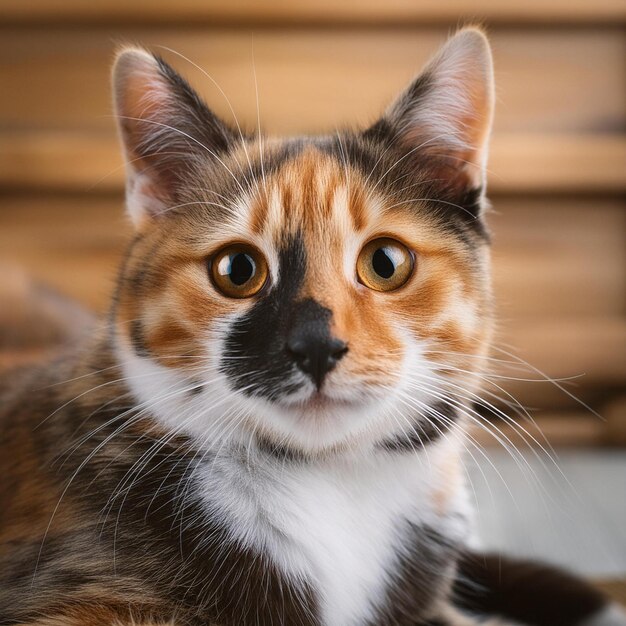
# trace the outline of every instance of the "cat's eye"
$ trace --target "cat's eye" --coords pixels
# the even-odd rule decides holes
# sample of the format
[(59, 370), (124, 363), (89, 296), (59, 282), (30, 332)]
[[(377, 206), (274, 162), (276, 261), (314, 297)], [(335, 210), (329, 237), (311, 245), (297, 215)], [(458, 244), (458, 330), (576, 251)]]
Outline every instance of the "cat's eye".
[(357, 273), (359, 281), (369, 288), (378, 291), (391, 291), (397, 289), (406, 283), (413, 271), (415, 262), (413, 253), (402, 243), (390, 238), (378, 238), (367, 243), (360, 253), (357, 262)]
[(215, 287), (223, 294), (232, 298), (248, 298), (258, 293), (263, 287), (267, 281), (268, 271), (266, 260), (260, 252), (248, 244), (232, 244), (217, 252), (210, 260), (210, 274)]

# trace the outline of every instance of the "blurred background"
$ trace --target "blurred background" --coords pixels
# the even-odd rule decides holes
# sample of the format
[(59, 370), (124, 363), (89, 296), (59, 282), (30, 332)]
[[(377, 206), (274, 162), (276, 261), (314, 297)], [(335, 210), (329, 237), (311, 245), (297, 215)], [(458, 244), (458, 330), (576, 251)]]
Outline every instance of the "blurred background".
[[(0, 297), (4, 288), (4, 316), (31, 320), (24, 331), (30, 359), (45, 344), (29, 306), (30, 278), (48, 285), (101, 313), (106, 310), (118, 261), (131, 232), (123, 211), (123, 169), (110, 106), (109, 71), (114, 51), (121, 42), (140, 43), (165, 56), (226, 119), (232, 120), (225, 96), (194, 64), (206, 70), (229, 98), (242, 126), (257, 126), (257, 99), (263, 129), (270, 134), (332, 131), (338, 126), (370, 123), (457, 26), (478, 21), (487, 27), (494, 49), (498, 100), (490, 163), (489, 194), (493, 204), (495, 283), (500, 325), (494, 356), (506, 361), (488, 387), (499, 407), (539, 441), (541, 446), (499, 416), (488, 416), (505, 435), (504, 444), (520, 446), (520, 459), (503, 451), (489, 451), (489, 463), (476, 454), (476, 489), (483, 543), (528, 554), (538, 554), (600, 577), (626, 574), (626, 399), (626, 2), (622, 0), (347, 0), (175, 0), (106, 0), (1, 0), (0, 15)], [(6, 338), (0, 345), (0, 365), (21, 361), (24, 351)], [(509, 394), (530, 409), (538, 427), (495, 396), (511, 401)], [(542, 432), (556, 449), (556, 462), (540, 448), (547, 447)], [(545, 378), (564, 379), (557, 386)]]

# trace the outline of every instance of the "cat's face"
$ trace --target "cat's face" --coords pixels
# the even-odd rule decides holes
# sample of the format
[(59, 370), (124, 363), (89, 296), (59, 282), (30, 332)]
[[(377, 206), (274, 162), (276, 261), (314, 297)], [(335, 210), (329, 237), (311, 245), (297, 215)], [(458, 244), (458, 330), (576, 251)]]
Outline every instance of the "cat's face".
[(116, 318), (119, 352), (131, 387), (143, 409), (177, 432), (190, 434), (210, 445), (232, 439), (258, 442), (308, 454), (354, 446), (412, 445), (449, 427), (454, 410), (473, 401), (491, 329), (487, 234), (482, 219), (483, 166), (492, 111), (493, 92), (489, 51), (483, 35), (471, 29), (456, 36), (379, 122), (364, 132), (280, 141), (239, 135), (216, 118), (170, 67), (139, 50), (124, 51), (115, 69), (116, 104), (129, 163), (128, 204), (138, 232), (120, 280)]

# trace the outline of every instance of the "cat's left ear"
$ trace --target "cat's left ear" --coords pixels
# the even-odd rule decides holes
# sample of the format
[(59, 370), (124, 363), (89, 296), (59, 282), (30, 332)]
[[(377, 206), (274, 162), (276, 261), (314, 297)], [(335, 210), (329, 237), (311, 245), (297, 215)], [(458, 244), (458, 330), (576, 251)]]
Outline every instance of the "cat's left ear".
[(132, 47), (121, 50), (116, 59), (112, 73), (115, 111), (126, 158), (127, 180), (126, 198), (129, 214), (138, 229), (165, 214), (180, 201), (180, 194), (193, 180), (200, 168), (212, 165), (219, 168), (223, 156), (235, 142), (235, 136), (231, 129), (215, 115), (182, 77), (162, 59), (142, 49)]
[(406, 160), (442, 182), (443, 187), (455, 198), (478, 198), (483, 193), (489, 138), (492, 124), (494, 104), (494, 85), (492, 57), (488, 40), (481, 30), (472, 27), (463, 29), (450, 39), (408, 88), (389, 108), (383, 118), (367, 131), (366, 135), (395, 143), (406, 156)]

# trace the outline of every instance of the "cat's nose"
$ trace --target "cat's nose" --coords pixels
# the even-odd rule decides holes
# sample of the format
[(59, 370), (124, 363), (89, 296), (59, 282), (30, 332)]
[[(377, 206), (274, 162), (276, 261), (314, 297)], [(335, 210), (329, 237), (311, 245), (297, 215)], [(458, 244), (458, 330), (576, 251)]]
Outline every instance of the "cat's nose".
[(349, 351), (346, 343), (332, 335), (331, 328), (332, 312), (313, 299), (308, 298), (295, 303), (292, 308), (288, 327), (285, 346), (287, 355), (302, 372), (306, 373), (320, 390), (327, 374), (335, 367), (337, 363)]
[(289, 338), (287, 345), (287, 352), (299, 368), (311, 377), (318, 390), (322, 387), (326, 375), (335, 367), (337, 363), (349, 351), (346, 343), (336, 338), (320, 336), (315, 332), (303, 332)]

